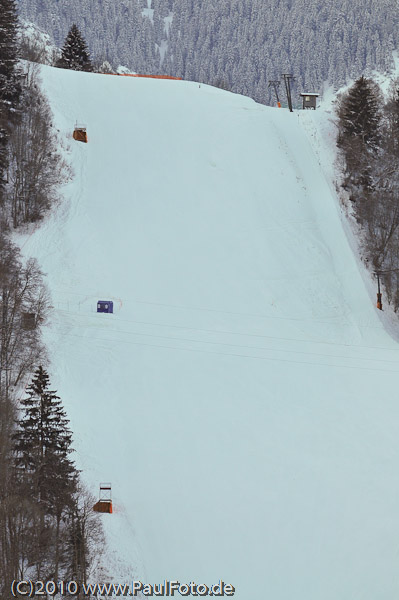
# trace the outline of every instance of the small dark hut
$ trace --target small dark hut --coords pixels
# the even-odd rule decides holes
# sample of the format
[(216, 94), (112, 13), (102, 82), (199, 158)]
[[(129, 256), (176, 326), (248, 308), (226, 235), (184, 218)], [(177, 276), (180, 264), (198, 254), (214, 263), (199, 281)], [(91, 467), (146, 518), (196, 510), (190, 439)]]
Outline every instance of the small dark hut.
[(113, 312), (113, 302), (111, 301), (105, 301), (99, 300), (97, 303), (97, 313), (108, 313), (112, 314)]
[(86, 143), (88, 142), (87, 132), (85, 126), (76, 124), (74, 130), (73, 135), (73, 139)]
[(317, 99), (320, 95), (316, 93), (301, 93), (300, 96), (302, 97), (303, 101), (303, 109), (316, 109), (316, 105)]

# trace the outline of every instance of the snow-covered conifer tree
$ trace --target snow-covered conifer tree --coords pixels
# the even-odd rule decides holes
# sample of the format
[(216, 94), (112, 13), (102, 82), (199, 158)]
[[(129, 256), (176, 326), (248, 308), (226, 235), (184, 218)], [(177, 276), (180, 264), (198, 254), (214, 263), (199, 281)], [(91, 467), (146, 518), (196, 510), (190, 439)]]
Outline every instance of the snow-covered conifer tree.
[(106, 60), (105, 59), (99, 67), (98, 70), (99, 73), (106, 73), (104, 74), (114, 73), (114, 71), (110, 63)]
[(17, 13), (15, 0), (0, 0), (0, 195), (5, 182), (5, 173), (8, 165), (7, 146), (9, 134), (9, 122), (16, 113), (18, 103), (21, 90), (19, 75), (16, 65), (18, 60), (17, 35)]
[(15, 0), (0, 0), (0, 109), (5, 106), (9, 109), (15, 107), (18, 101), (20, 91), (20, 87), (16, 70), (16, 64), (18, 60), (17, 35), (17, 29), (18, 25), (17, 18), (17, 12)]
[(72, 495), (75, 490), (77, 472), (70, 458), (72, 434), (68, 426), (68, 421), (60, 399), (53, 391), (49, 390), (49, 377), (46, 371), (40, 366), (36, 371), (32, 383), (27, 387), (28, 396), (21, 401), (23, 414), (18, 423), (18, 428), (14, 436), (17, 466), (29, 490), (30, 498), (35, 500), (38, 504), (43, 506), (46, 513), (57, 514), (61, 507), (72, 503)]
[(86, 43), (77, 26), (73, 24), (69, 31), (64, 43), (60, 60), (57, 63), (58, 68), (59, 67), (80, 71), (92, 71), (93, 69)]
[(337, 143), (344, 153), (348, 177), (347, 183), (369, 187), (371, 163), (375, 157), (381, 141), (380, 137), (381, 111), (382, 102), (380, 90), (373, 81), (362, 76), (355, 83), (345, 96), (341, 99), (338, 110), (339, 122), (339, 134)]

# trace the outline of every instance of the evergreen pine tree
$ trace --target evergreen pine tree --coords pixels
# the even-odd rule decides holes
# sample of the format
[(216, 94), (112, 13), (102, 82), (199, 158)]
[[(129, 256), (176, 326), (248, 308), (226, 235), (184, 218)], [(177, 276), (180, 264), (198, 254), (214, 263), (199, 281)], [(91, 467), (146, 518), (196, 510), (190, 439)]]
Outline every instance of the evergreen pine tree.
[(24, 481), (31, 498), (41, 506), (48, 515), (59, 516), (66, 507), (73, 504), (73, 496), (76, 486), (77, 471), (69, 456), (71, 449), (72, 434), (68, 426), (68, 420), (59, 398), (54, 391), (49, 390), (49, 377), (46, 371), (40, 366), (36, 371), (33, 381), (27, 388), (28, 397), (21, 401), (23, 413), (22, 417), (18, 423), (18, 429), (14, 435), (15, 445), (17, 470), (20, 475), (19, 479)]
[(341, 143), (350, 137), (359, 137), (365, 145), (370, 148), (377, 148), (379, 143), (379, 128), (381, 117), (380, 110), (381, 102), (380, 95), (377, 90), (375, 84), (370, 80), (362, 76), (357, 80), (343, 100), (340, 105), (338, 114), (340, 119), (340, 137)]
[(4, 115), (4, 107), (8, 109), (7, 113), (15, 108), (18, 102), (19, 96), (21, 90), (16, 66), (18, 59), (17, 32), (18, 25), (17, 14), (17, 10), (15, 0), (0, 0), (0, 109)]
[(18, 21), (17, 20), (17, 12), (15, 0), (0, 0), (0, 204), (4, 203), (2, 198), (3, 190), (6, 179), (6, 172), (8, 165), (7, 145), (9, 136), (9, 122), (12, 117), (17, 114), (18, 103), (21, 91), (20, 78), (20, 74), (16, 67), (18, 59), (17, 34)]
[(21, 401), (23, 413), (14, 436), (14, 442), (16, 473), (16, 490), (33, 508), (32, 524), (27, 532), (30, 548), (30, 561), (40, 572), (46, 562), (47, 574), (58, 580), (62, 546), (62, 522), (75, 507), (76, 501), (75, 495), (77, 484), (78, 472), (69, 457), (72, 437), (66, 416), (59, 397), (49, 389), (49, 376), (41, 366), (36, 371), (32, 383), (27, 387), (28, 397)]
[(114, 73), (114, 71), (110, 63), (106, 60), (104, 60), (101, 65), (97, 68), (98, 73), (103, 73), (107, 74)]
[(371, 164), (377, 157), (381, 142), (380, 130), (382, 114), (381, 107), (382, 103), (381, 94), (377, 85), (373, 81), (361, 76), (341, 100), (338, 109), (339, 123), (338, 121), (339, 132), (337, 143), (338, 147), (342, 149), (345, 159), (347, 176), (345, 184), (349, 185), (362, 186), (365, 191), (372, 185), (370, 175), (372, 168)]
[(57, 63), (58, 68), (59, 67), (80, 71), (92, 71), (93, 69), (86, 43), (82, 35), (77, 26), (73, 24), (69, 31), (64, 43), (60, 60)]

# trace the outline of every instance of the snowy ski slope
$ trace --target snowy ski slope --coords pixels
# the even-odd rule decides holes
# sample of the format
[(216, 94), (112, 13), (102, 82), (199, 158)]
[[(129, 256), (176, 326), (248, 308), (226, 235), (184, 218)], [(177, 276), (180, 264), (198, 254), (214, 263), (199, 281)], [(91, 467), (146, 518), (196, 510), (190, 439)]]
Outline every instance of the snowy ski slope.
[[(92, 493), (97, 494), (99, 481), (112, 481), (115, 515), (101, 515), (109, 540), (108, 575), (119, 582), (137, 578), (155, 584), (167, 579), (212, 584), (220, 579), (235, 586), (237, 600), (391, 600), (399, 595), (399, 346), (386, 334), (363, 282), (342, 227), (336, 199), (319, 163), (329, 160), (328, 148), (316, 154), (309, 139), (328, 118), (322, 112), (299, 114), (258, 105), (250, 99), (191, 82), (153, 80), (80, 73), (43, 67), (42, 78), (74, 177), (66, 187), (64, 202), (36, 233), (22, 239), (24, 254), (37, 256), (47, 277), (54, 304), (52, 322), (45, 333), (52, 361), (52, 382), (65, 403), (75, 436), (76, 460)], [(74, 121), (87, 124), (89, 144), (72, 141)], [(115, 315), (95, 314), (96, 300), (114, 300)]]

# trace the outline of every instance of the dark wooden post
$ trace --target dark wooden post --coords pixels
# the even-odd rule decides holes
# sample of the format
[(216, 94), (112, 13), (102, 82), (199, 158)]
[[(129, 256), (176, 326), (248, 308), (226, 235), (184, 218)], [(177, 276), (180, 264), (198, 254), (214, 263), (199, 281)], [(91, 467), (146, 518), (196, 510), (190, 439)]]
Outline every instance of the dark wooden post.
[(377, 282), (378, 286), (377, 299), (377, 308), (380, 310), (382, 310), (382, 296), (380, 286), (380, 275), (378, 271), (377, 274)]

